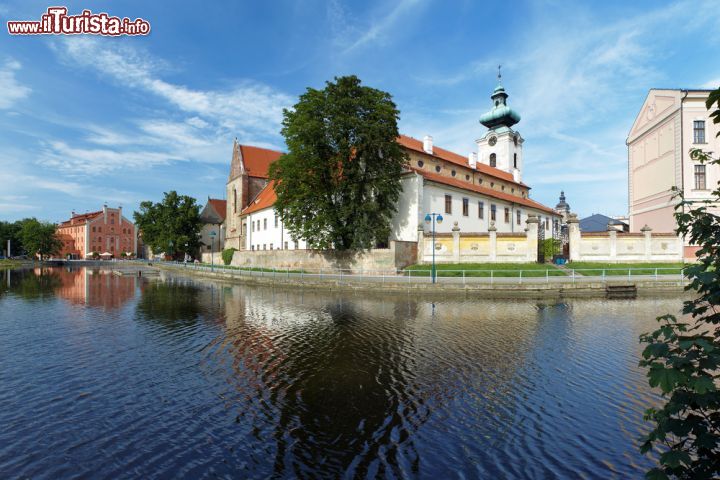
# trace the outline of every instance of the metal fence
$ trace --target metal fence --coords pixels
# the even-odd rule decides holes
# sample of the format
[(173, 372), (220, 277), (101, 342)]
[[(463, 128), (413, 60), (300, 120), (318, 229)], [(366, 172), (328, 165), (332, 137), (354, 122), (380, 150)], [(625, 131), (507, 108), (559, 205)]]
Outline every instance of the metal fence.
[[(436, 269), (436, 283), (447, 284), (464, 284), (475, 283), (498, 284), (579, 283), (639, 281), (655, 280), (660, 281), (685, 281), (684, 268), (676, 267), (640, 267), (634, 268), (592, 268), (574, 269), (570, 268), (522, 269), (513, 270), (503, 269)], [(235, 277), (245, 276), (295, 279), (300, 281), (321, 280), (347, 282), (355, 281), (404, 283), (432, 283), (431, 270), (390, 270), (308, 269), (244, 267), (162, 261), (157, 263), (183, 269), (221, 273)]]

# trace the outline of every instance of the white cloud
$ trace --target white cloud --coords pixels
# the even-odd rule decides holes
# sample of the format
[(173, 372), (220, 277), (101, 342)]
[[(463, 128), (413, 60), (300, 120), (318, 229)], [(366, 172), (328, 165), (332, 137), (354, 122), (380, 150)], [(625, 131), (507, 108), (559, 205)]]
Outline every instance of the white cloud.
[(7, 59), (4, 64), (0, 65), (0, 109), (10, 109), (16, 102), (25, 98), (30, 94), (31, 90), (30, 88), (19, 83), (15, 76), (16, 72), (21, 69), (21, 64), (13, 59)]
[(330, 2), (328, 9), (328, 15), (332, 30), (335, 43), (343, 48), (343, 53), (347, 54), (355, 50), (373, 43), (381, 43), (387, 40), (396, 30), (399, 22), (407, 19), (410, 10), (419, 6), (425, 0), (401, 0), (395, 4), (391, 10), (378, 13), (376, 18), (364, 28), (356, 26), (360, 23), (356, 18), (351, 18), (337, 1)]
[(61, 46), (68, 59), (84, 67), (95, 70), (126, 87), (143, 90), (163, 99), (182, 111), (194, 114), (194, 123), (211, 122), (228, 130), (247, 130), (267, 135), (277, 135), (279, 131), (283, 108), (290, 106), (293, 102), (292, 98), (265, 85), (246, 80), (237, 82), (237, 87), (225, 90), (198, 90), (164, 81), (159, 75), (167, 66), (163, 63), (131, 47), (113, 42), (107, 42), (102, 39), (74, 37), (62, 40)]
[(716, 89), (720, 87), (720, 77), (718, 77), (704, 83), (700, 86), (701, 88), (708, 89)]
[(47, 144), (45, 151), (38, 160), (39, 164), (63, 171), (67, 177), (104, 175), (121, 170), (129, 171), (144, 170), (155, 166), (168, 164), (171, 160), (183, 160), (179, 157), (174, 157), (170, 154), (165, 152), (127, 150), (121, 151), (106, 149), (72, 147), (61, 141), (52, 141)]

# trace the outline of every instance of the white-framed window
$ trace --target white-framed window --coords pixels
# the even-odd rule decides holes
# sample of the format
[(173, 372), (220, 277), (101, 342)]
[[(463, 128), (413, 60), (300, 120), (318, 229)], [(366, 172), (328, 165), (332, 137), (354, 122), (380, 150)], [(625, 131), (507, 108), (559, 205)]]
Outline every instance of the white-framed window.
[(705, 120), (694, 120), (693, 123), (693, 135), (695, 144), (702, 144), (706, 143), (705, 140)]
[(698, 190), (706, 190), (706, 165), (695, 165), (694, 169), (695, 189)]

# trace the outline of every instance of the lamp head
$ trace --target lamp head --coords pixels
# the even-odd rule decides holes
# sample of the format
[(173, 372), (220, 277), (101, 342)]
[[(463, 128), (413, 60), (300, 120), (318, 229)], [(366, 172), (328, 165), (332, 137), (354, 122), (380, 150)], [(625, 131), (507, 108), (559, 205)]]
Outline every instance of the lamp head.
[(436, 222), (439, 224), (441, 224), (443, 220), (443, 219), (442, 215), (437, 215)]

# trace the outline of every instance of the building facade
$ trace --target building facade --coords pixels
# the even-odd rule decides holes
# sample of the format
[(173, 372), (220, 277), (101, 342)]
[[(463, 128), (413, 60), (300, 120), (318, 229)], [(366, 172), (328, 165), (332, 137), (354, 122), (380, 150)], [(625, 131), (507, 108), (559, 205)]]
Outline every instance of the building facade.
[[(651, 89), (648, 94), (627, 138), (628, 154), (628, 187), (630, 232), (639, 232), (646, 225), (656, 232), (674, 232), (676, 225), (673, 212), (680, 199), (673, 198), (672, 187), (683, 190), (687, 201), (703, 201), (711, 198), (711, 193), (720, 180), (720, 165), (701, 164), (692, 160), (689, 151), (695, 147), (716, 155), (720, 150), (720, 141), (717, 137), (718, 125), (714, 124), (705, 105), (710, 90)], [(686, 258), (692, 257), (694, 248), (686, 244)]]
[(108, 208), (106, 204), (102, 210), (83, 214), (72, 213), (70, 220), (60, 223), (57, 228), (57, 233), (63, 244), (60, 254), (61, 258), (80, 259), (91, 258), (95, 252), (102, 257), (116, 258), (121, 257), (123, 252), (127, 256), (135, 256), (137, 252), (137, 238), (135, 225), (122, 215), (122, 207), (114, 208)]
[[(458, 228), (465, 233), (486, 233), (491, 230), (501, 233), (521, 233), (525, 231), (528, 218), (533, 215), (539, 218), (539, 226), (548, 237), (561, 218), (556, 211), (531, 199), (529, 186), (522, 182), (523, 159), (522, 150), (524, 139), (512, 127), (519, 122), (520, 116), (506, 104), (508, 95), (502, 85), (497, 85), (491, 96), (493, 108), (479, 119), (488, 130), (475, 142), (477, 150), (465, 156), (434, 146), (432, 136), (425, 136), (422, 141), (402, 134), (397, 140), (408, 156), (408, 165), (401, 179), (402, 191), (392, 223), (390, 240), (418, 242), (419, 230), (425, 228), (425, 216), (429, 213), (440, 213), (445, 220), (436, 226), (437, 233), (449, 233)], [(228, 229), (226, 247), (233, 247), (230, 230), (235, 227), (244, 250), (305, 249), (305, 241), (290, 236), (274, 208), (276, 198), (272, 183), (267, 184), (254, 196), (250, 195), (248, 203), (241, 211), (232, 228), (227, 222)], [(234, 154), (231, 178), (234, 170), (240, 171)], [(236, 145), (234, 150), (244, 152), (248, 147)], [(228, 196), (228, 213), (233, 198)]]
[(281, 156), (282, 152), (251, 146), (241, 145), (235, 140), (233, 146), (233, 151), (229, 178), (226, 187), (225, 248), (243, 249), (246, 242), (245, 237), (247, 226), (243, 227), (241, 216), (242, 212), (249, 204), (264, 189), (268, 182), (268, 171), (270, 164)]
[(226, 236), (225, 231), (225, 222), (227, 211), (227, 204), (226, 200), (209, 198), (200, 215), (202, 226), (200, 234), (201, 246), (201, 253), (210, 253), (213, 251), (217, 252), (222, 250), (225, 243)]

